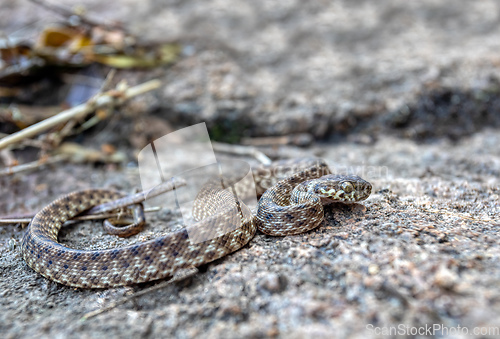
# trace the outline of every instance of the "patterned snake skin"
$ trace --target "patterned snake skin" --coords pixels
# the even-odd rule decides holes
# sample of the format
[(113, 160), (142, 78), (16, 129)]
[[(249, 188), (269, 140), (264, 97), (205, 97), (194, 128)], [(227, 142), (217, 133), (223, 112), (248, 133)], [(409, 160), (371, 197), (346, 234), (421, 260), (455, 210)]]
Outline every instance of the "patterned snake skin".
[[(96, 205), (123, 197), (122, 193), (108, 190), (94, 189), (71, 193), (51, 203), (34, 216), (22, 241), (22, 256), (30, 267), (45, 277), (65, 285), (86, 288), (103, 288), (135, 284), (170, 277), (179, 269), (199, 266), (227, 255), (241, 248), (253, 238), (257, 226), (262, 233), (281, 236), (302, 233), (317, 227), (323, 220), (323, 205), (332, 201), (351, 202), (365, 200), (371, 192), (371, 185), (359, 177), (331, 175), (326, 163), (317, 159), (295, 160), (301, 170), (279, 181), (264, 192), (258, 204), (256, 217), (237, 195), (226, 190), (214, 190), (209, 194), (199, 194), (194, 204), (199, 221), (196, 225), (203, 239), (211, 239), (201, 242), (192, 241), (187, 228), (138, 244), (119, 248), (99, 250), (77, 250), (60, 245), (57, 240), (59, 230), (66, 221)], [(284, 165), (278, 162), (268, 167), (263, 167), (253, 170), (259, 196), (265, 188), (263, 182), (267, 180), (268, 186), (277, 180), (274, 169)], [(230, 231), (212, 226), (221, 224), (239, 226)], [(237, 213), (233, 212), (237, 205)]]

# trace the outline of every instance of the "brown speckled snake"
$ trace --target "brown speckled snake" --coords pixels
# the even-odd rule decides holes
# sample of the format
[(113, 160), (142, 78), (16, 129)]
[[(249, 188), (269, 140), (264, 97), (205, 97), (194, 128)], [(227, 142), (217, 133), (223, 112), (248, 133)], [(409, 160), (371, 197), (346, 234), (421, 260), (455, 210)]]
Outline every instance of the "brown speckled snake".
[[(366, 199), (371, 192), (371, 184), (356, 176), (331, 175), (326, 162), (316, 159), (301, 159), (293, 161), (300, 164), (299, 171), (277, 182), (266, 191), (260, 176), (262, 172), (274, 173), (268, 169), (284, 165), (278, 162), (266, 168), (262, 167), (254, 170), (257, 194), (261, 196), (255, 217), (237, 193), (226, 190), (211, 190), (199, 195), (194, 204), (193, 214), (198, 221), (197, 228), (206, 241), (193, 242), (186, 228), (142, 243), (119, 248), (96, 250), (83, 250), (71, 249), (57, 242), (58, 232), (65, 222), (96, 205), (123, 197), (120, 192), (98, 189), (73, 192), (54, 201), (37, 213), (32, 220), (22, 242), (22, 256), (32, 269), (49, 279), (65, 285), (86, 288), (103, 288), (135, 284), (170, 277), (179, 269), (196, 267), (227, 255), (241, 248), (252, 239), (257, 228), (265, 234), (281, 236), (296, 234), (308, 231), (318, 226), (323, 220), (323, 205), (332, 202), (354, 202)], [(212, 226), (220, 224), (239, 226), (229, 231)], [(238, 213), (230, 213), (231, 206), (238, 206)], [(274, 179), (267, 175), (267, 181)]]

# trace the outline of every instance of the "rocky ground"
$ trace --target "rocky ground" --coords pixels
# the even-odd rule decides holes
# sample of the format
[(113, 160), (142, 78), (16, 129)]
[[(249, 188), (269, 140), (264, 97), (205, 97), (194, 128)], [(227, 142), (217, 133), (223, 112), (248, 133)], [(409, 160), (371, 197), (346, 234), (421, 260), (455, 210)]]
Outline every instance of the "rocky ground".
[[(165, 131), (205, 120), (214, 139), (232, 142), (234, 138), (307, 133), (316, 140), (308, 147), (283, 146), (261, 149), (274, 157), (322, 156), (336, 172), (356, 172), (374, 184), (373, 195), (361, 205), (327, 207), (322, 227), (299, 236), (271, 237), (258, 233), (246, 247), (201, 269), (196, 275), (137, 298), (84, 321), (82, 316), (155, 284), (101, 290), (81, 290), (58, 285), (33, 272), (21, 258), (20, 243), (24, 230), (20, 225), (0, 226), (0, 331), (7, 337), (219, 337), (381, 337), (383, 328), (396, 327), (400, 336), (431, 326), (445, 326), (457, 338), (500, 337), (500, 243), (498, 233), (500, 206), (500, 132), (498, 65), (500, 4), (494, 1), (371, 1), (270, 1), (112, 2), (87, 0), (81, 2), (95, 18), (120, 20), (138, 36), (151, 40), (166, 39), (179, 41), (184, 47), (183, 59), (171, 68), (150, 71), (117, 73), (134, 84), (149, 78), (160, 78), (164, 84), (161, 90), (135, 100), (105, 126), (95, 128), (77, 141), (99, 148), (102, 143), (114, 144), (129, 157), (122, 165), (60, 164), (0, 179), (0, 214), (22, 213), (38, 210), (56, 197), (77, 189), (104, 186), (129, 191), (140, 186), (133, 142), (122, 136), (134, 136), (135, 114), (154, 125)], [(105, 234), (98, 223), (80, 223), (63, 229), (60, 241), (76, 248), (107, 248), (140, 241), (176, 224), (174, 218), (154, 214), (145, 233), (124, 241)], [(58, 17), (26, 1), (8, 0), (2, 7), (0, 30), (29, 37)], [(489, 335), (464, 335), (467, 331), (489, 331)], [(423, 330), (416, 337), (428, 336)]]

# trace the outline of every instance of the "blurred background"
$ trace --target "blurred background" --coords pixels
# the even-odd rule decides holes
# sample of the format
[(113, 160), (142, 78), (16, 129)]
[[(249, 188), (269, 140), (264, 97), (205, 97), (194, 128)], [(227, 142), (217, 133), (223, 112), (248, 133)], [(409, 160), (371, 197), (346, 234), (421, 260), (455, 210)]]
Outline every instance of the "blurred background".
[[(294, 237), (276, 238), (258, 234), (246, 248), (203, 268), (196, 277), (142, 297), (86, 322), (78, 321), (86, 313), (143, 288), (139, 286), (94, 292), (72, 290), (45, 280), (26, 267), (19, 253), (23, 222), (0, 227), (0, 288), (5, 312), (0, 312), (0, 328), (13, 337), (32, 337), (46, 332), (48, 336), (231, 337), (379, 337), (373, 330), (400, 324), (414, 328), (434, 325), (487, 329), (483, 337), (499, 337), (500, 287), (500, 147), (500, 0), (379, 0), (252, 0), (122, 0), (109, 2), (94, 0), (1, 0), (0, 23), (0, 217), (16, 215), (29, 216), (62, 194), (91, 187), (105, 187), (130, 192), (140, 188), (137, 154), (149, 143), (177, 129), (205, 121), (216, 152), (258, 163), (257, 153), (273, 160), (309, 156), (325, 157), (334, 172), (359, 174), (373, 184), (373, 195), (359, 206), (326, 210), (326, 222), (318, 230)], [(59, 239), (72, 248), (111, 248), (158, 236), (176, 221), (168, 211), (149, 217), (145, 234), (131, 240), (116, 240), (89, 223), (63, 229)]]
[[(140, 98), (110, 118), (112, 124), (118, 120), (121, 126), (113, 126), (116, 135), (100, 135), (98, 142), (140, 148), (172, 126), (179, 127), (203, 121), (208, 124), (212, 139), (238, 144), (245, 138), (288, 135), (298, 143), (308, 144), (314, 140), (352, 140), (369, 143), (386, 133), (422, 141), (439, 138), (458, 139), (489, 126), (499, 126), (498, 103), (498, 26), (500, 9), (497, 1), (421, 1), (414, 3), (387, 0), (379, 3), (368, 1), (152, 1), (144, 2), (60, 1), (56, 3), (7, 0), (3, 2), (0, 25), (3, 35), (3, 62), (2, 93), (1, 133), (15, 132), (19, 119), (40, 120), (14, 105), (49, 106), (74, 105), (84, 102), (101, 88), (111, 67), (120, 67), (112, 82), (126, 79), (131, 86), (150, 78), (161, 79), (162, 85), (158, 91)], [(130, 141), (121, 140), (124, 132), (132, 136)]]

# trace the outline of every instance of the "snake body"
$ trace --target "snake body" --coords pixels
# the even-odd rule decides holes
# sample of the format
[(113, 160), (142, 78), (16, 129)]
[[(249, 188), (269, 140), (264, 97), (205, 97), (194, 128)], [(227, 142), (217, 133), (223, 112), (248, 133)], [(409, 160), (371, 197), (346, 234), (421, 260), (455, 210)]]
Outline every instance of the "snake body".
[[(281, 236), (305, 232), (318, 226), (323, 219), (323, 204), (333, 201), (349, 202), (365, 200), (371, 192), (371, 185), (357, 176), (332, 176), (325, 162), (308, 160), (300, 171), (280, 181), (264, 192), (259, 202), (255, 217), (239, 196), (227, 190), (214, 190), (210, 193), (198, 197), (195, 204), (200, 221), (195, 226), (199, 236), (207, 241), (195, 242), (187, 228), (138, 244), (119, 248), (96, 250), (79, 250), (69, 248), (57, 242), (58, 233), (64, 222), (96, 205), (122, 198), (122, 193), (110, 190), (96, 189), (73, 192), (52, 202), (34, 216), (22, 241), (22, 255), (27, 264), (37, 272), (47, 278), (65, 285), (86, 288), (103, 288), (140, 283), (170, 277), (179, 269), (196, 267), (225, 256), (241, 248), (253, 238), (257, 228), (263, 233)], [(213, 226), (228, 225), (233, 226), (230, 230)], [(256, 183), (260, 182), (257, 170)], [(258, 193), (263, 189), (257, 184)]]

